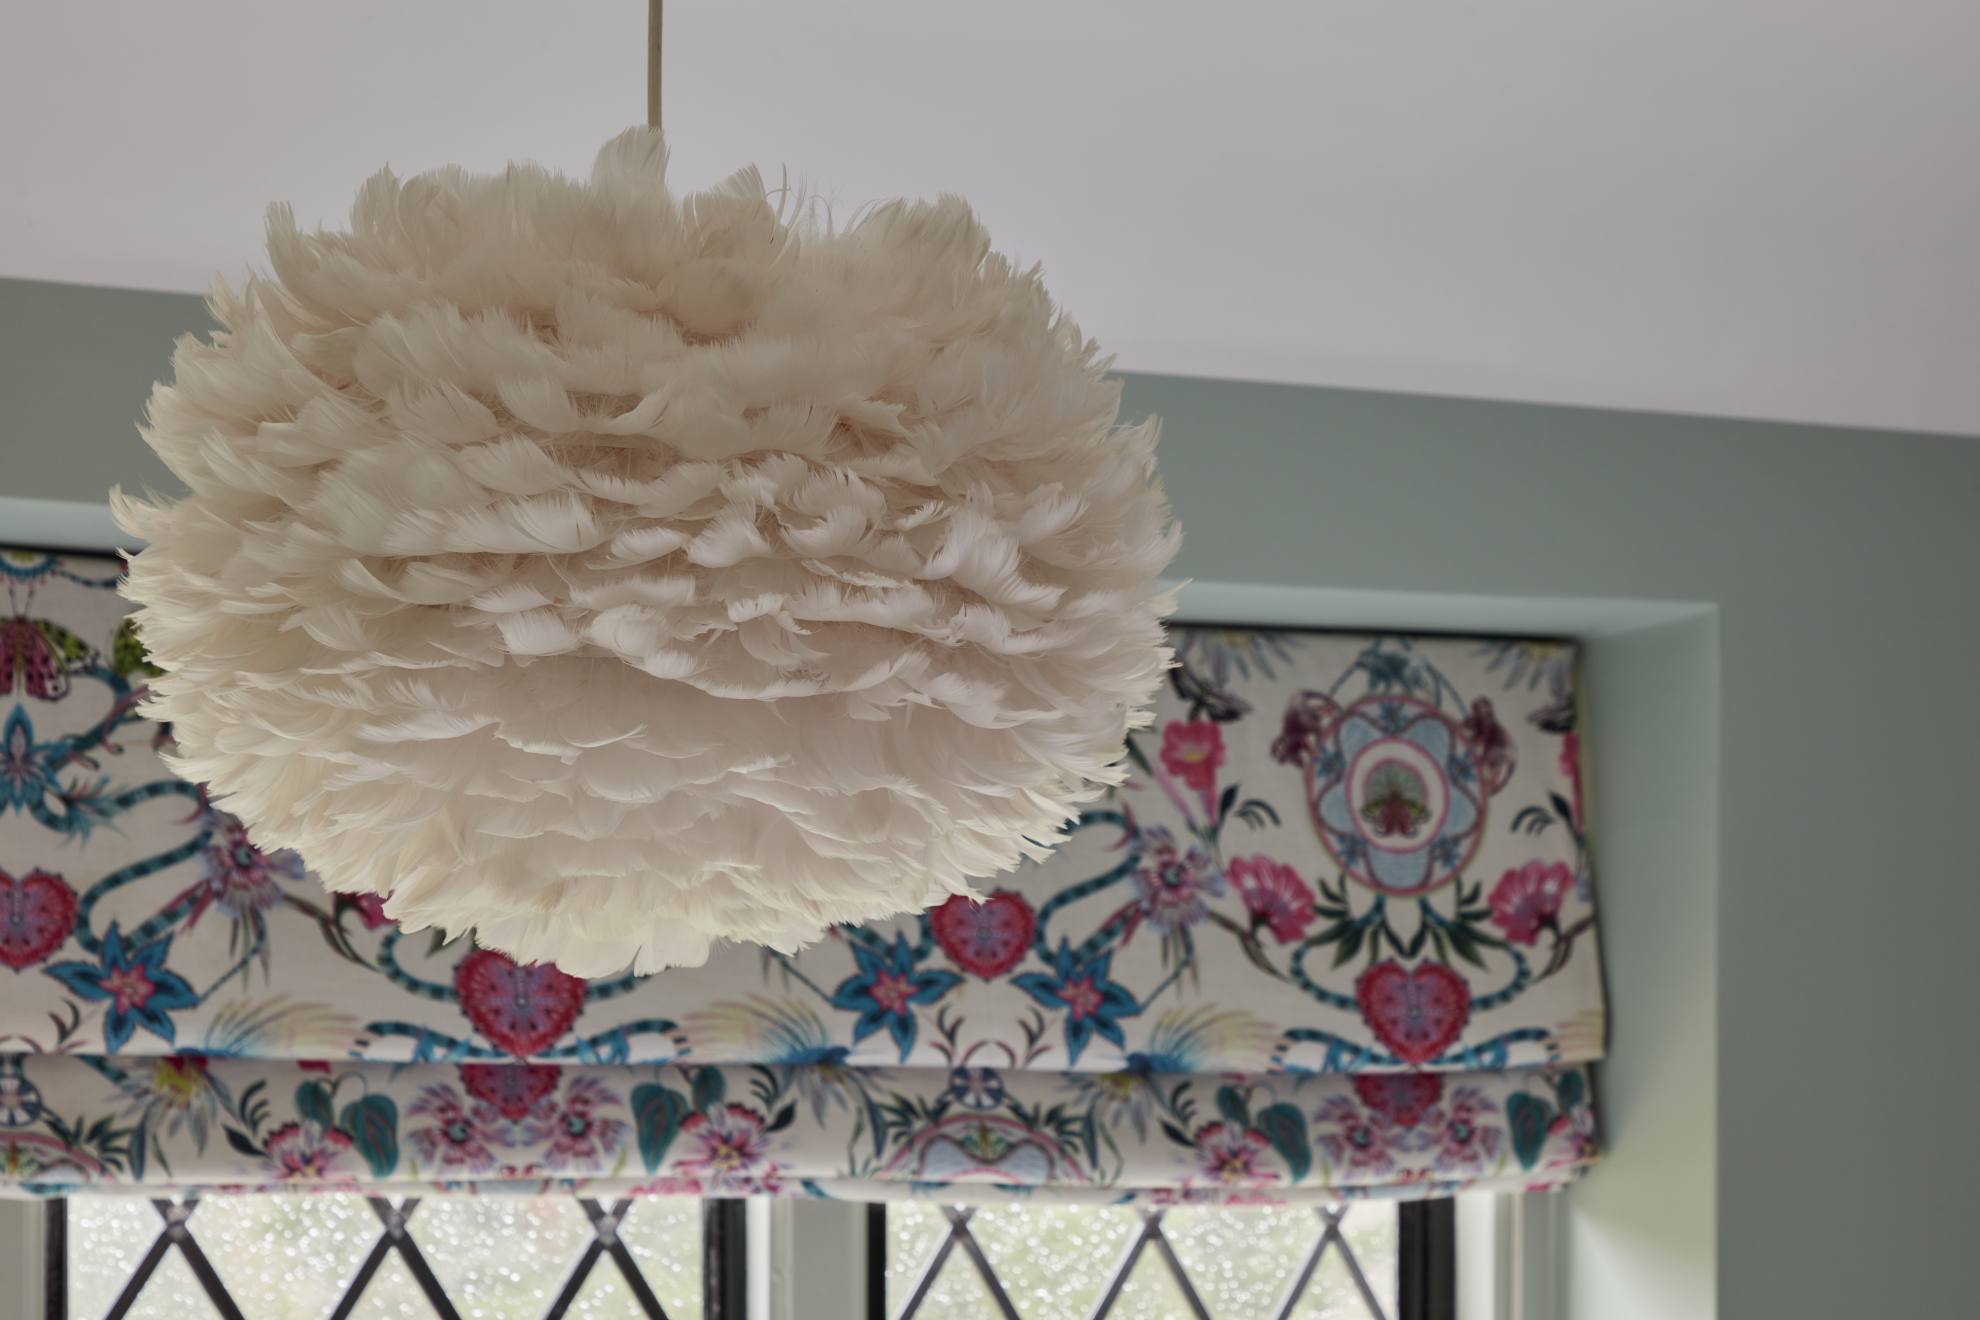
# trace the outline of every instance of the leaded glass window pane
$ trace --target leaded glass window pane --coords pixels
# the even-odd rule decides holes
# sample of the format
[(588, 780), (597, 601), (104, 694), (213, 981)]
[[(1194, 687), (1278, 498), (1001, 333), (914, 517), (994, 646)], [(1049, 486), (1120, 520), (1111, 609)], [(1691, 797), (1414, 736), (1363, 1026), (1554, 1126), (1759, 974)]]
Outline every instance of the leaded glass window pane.
[(396, 1200), (352, 1194), (240, 1196), (180, 1202), (109, 1196), (74, 1198), (62, 1207), (68, 1313), (78, 1320), (557, 1320), (564, 1317), (702, 1319), (703, 1202), (659, 1199), (610, 1203), (568, 1196), (442, 1196)]
[(1397, 1320), (1398, 1218), (1394, 1204), (1371, 1203), (1350, 1207), (1180, 1207), (1164, 1209), (1020, 1204), (971, 1208), (907, 1201), (886, 1208), (886, 1314), (894, 1320), (1066, 1320), (1173, 1320), (1177, 1316), (1225, 1320), (1296, 1316), (1309, 1320)]

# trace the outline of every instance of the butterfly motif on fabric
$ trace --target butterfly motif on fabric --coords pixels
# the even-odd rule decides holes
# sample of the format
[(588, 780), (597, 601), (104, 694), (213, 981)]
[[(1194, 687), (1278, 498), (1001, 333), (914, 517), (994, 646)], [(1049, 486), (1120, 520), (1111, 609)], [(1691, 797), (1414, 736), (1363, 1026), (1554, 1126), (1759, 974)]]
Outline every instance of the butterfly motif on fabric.
[(10, 696), (18, 685), (26, 695), (42, 701), (59, 701), (69, 693), (71, 672), (88, 664), (92, 653), (86, 642), (65, 628), (46, 619), (35, 619), (18, 614), (0, 621), (0, 696)]

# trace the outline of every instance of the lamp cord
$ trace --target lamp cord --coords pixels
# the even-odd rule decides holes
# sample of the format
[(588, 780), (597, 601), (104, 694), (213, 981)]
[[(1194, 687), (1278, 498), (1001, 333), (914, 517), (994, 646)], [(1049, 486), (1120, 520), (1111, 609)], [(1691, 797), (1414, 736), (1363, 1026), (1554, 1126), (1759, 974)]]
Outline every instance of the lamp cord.
[(657, 129), (661, 128), (661, 82), (663, 15), (663, 0), (648, 0), (647, 71), (646, 108), (648, 126)]

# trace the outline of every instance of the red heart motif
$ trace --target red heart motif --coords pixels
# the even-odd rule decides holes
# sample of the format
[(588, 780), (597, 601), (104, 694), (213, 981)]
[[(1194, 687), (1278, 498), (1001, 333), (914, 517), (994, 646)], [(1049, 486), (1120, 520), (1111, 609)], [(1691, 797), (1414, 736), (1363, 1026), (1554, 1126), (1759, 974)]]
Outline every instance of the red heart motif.
[(1415, 1127), (1426, 1112), (1441, 1099), (1445, 1087), (1442, 1075), (1434, 1073), (1357, 1074), (1353, 1079), (1354, 1088), (1363, 1103), (1369, 1110), (1386, 1116), (1399, 1127)]
[(513, 1065), (474, 1063), (460, 1066), (460, 1075), (463, 1086), (469, 1095), (494, 1107), (503, 1118), (511, 1122), (521, 1121), (532, 1113), (541, 1101), (555, 1091), (562, 1071), (558, 1065), (538, 1064)]
[(587, 982), (545, 963), (522, 966), (502, 953), (478, 948), (461, 959), (454, 971), (454, 990), (468, 1020), (496, 1046), (520, 1058), (532, 1055), (559, 1039), (579, 1016), (585, 1001)]
[(74, 928), (78, 905), (77, 896), (60, 876), (36, 869), (19, 880), (0, 870), (0, 962), (17, 972), (44, 960), (67, 941)]
[(967, 972), (986, 980), (995, 980), (1014, 968), (1023, 958), (1036, 930), (1036, 915), (1024, 897), (1007, 890), (997, 890), (981, 902), (962, 894), (952, 897), (929, 914), (935, 940), (950, 960)]
[(1418, 1066), (1440, 1055), (1460, 1037), (1468, 1020), (1471, 1000), (1467, 983), (1448, 967), (1430, 962), (1411, 970), (1390, 959), (1366, 969), (1356, 983), (1356, 997), (1364, 1019), (1377, 1038), (1405, 1063)]

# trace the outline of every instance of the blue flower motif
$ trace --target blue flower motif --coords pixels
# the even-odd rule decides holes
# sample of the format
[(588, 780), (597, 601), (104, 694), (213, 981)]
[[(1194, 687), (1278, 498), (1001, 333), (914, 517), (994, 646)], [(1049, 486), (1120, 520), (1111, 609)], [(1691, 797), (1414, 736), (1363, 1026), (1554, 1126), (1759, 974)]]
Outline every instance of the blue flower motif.
[(1028, 972), (1012, 978), (1011, 983), (1048, 1008), (1065, 1009), (1068, 1064), (1075, 1062), (1095, 1032), (1122, 1049), (1126, 1038), (1117, 1019), (1139, 1015), (1142, 1006), (1127, 987), (1109, 979), (1111, 952), (1099, 953), (1086, 960), (1077, 959), (1067, 941), (1061, 940), (1052, 972)]
[(16, 706), (9, 716), (0, 735), (0, 808), (11, 807), (27, 809), (40, 805), (48, 796), (59, 795), (60, 785), (48, 768), (47, 747), (35, 742), (33, 728), (23, 707)]
[(1397, 701), (1384, 701), (1379, 704), (1377, 715), (1377, 723), (1381, 732), (1390, 736), (1400, 735), (1408, 725), (1410, 716), (1407, 710)]
[(175, 1042), (175, 1027), (167, 1013), (196, 1006), (199, 997), (183, 978), (165, 967), (171, 944), (170, 936), (128, 951), (118, 925), (113, 923), (103, 941), (98, 965), (75, 961), (50, 965), (46, 971), (84, 1001), (109, 1001), (103, 1026), (106, 1049), (115, 1052), (129, 1039), (135, 1027), (141, 1026), (170, 1044)]
[(839, 984), (830, 998), (834, 1007), (860, 1013), (852, 1032), (855, 1044), (885, 1026), (899, 1049), (901, 1062), (908, 1060), (917, 1032), (913, 1006), (933, 1003), (962, 981), (961, 975), (943, 969), (917, 969), (915, 954), (899, 932), (891, 949), (873, 949), (858, 941), (851, 944), (858, 972)]
[(951, 1069), (946, 1096), (965, 1109), (981, 1112), (998, 1108), (1004, 1101), (1007, 1093), (999, 1071), (989, 1067), (975, 1067), (964, 1065)]
[(1356, 664), (1367, 676), (1369, 688), (1378, 693), (1394, 687), (1409, 687), (1410, 665), (1406, 657), (1397, 653), (1383, 652), (1371, 646), (1357, 658)]

